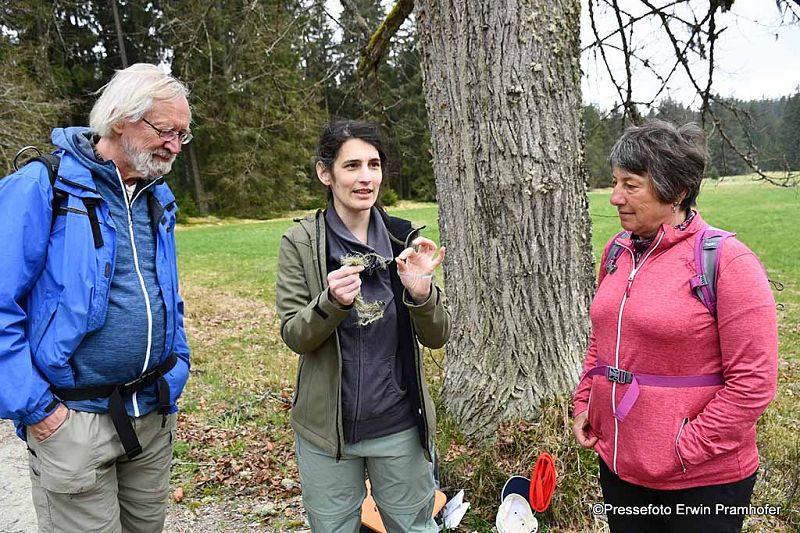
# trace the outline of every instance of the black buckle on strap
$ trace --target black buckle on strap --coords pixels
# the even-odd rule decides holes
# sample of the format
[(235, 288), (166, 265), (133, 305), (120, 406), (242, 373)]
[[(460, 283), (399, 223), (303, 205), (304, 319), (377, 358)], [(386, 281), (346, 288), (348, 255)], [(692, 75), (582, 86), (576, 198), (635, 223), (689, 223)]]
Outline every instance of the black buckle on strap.
[(627, 371), (615, 367), (607, 366), (606, 376), (610, 381), (615, 382), (622, 384), (628, 384), (632, 383), (633, 379), (633, 375), (631, 372)]
[(173, 353), (158, 367), (154, 368), (131, 381), (117, 387), (121, 394), (125, 395), (140, 391), (156, 382), (160, 378), (175, 366), (177, 358)]

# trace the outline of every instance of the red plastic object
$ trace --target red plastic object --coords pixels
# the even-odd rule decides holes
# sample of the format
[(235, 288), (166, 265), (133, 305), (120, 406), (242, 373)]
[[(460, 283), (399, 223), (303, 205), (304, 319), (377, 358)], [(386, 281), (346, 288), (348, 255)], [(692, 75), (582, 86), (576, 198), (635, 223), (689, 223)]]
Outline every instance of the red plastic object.
[(539, 456), (536, 462), (531, 476), (531, 480), (529, 492), (529, 501), (533, 509), (537, 512), (544, 512), (550, 505), (556, 486), (556, 477), (555, 462), (552, 456), (547, 452), (542, 452)]

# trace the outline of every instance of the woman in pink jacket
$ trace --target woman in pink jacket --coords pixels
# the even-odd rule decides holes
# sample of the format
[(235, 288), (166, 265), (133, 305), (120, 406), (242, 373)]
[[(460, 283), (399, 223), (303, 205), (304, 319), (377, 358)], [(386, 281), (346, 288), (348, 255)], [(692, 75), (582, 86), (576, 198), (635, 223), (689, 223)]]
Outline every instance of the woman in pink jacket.
[(708, 227), (694, 207), (707, 160), (703, 131), (694, 123), (679, 127), (663, 121), (650, 121), (642, 126), (628, 128), (615, 145), (609, 158), (613, 176), (611, 202), (617, 209), (623, 231), (604, 248), (597, 291), (590, 310), (592, 333), (584, 364), (584, 375), (574, 395), (574, 433), (580, 445), (597, 450), (600, 461), (600, 481), (611, 532), (739, 532), (749, 505), (757, 469), (756, 422), (775, 394), (777, 378), (777, 328), (775, 306), (767, 277), (756, 255), (734, 237), (722, 239), (720, 252), (705, 252), (716, 260), (716, 282), (702, 279), (717, 293), (710, 304), (702, 302), (693, 289), (699, 284), (698, 269), (702, 231)]

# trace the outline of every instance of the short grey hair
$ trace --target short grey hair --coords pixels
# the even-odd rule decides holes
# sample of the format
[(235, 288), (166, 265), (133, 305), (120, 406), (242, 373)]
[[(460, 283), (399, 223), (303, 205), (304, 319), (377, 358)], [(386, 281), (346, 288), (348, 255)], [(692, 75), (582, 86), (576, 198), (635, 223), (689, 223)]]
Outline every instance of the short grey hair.
[(134, 122), (141, 120), (152, 107), (156, 100), (169, 101), (180, 96), (188, 97), (188, 89), (179, 81), (154, 64), (137, 63), (123, 70), (117, 71), (110, 81), (97, 92), (100, 96), (90, 112), (90, 127), (102, 137), (109, 137), (115, 124), (126, 120)]
[(657, 199), (665, 203), (673, 203), (678, 201), (683, 193), (687, 193), (680, 203), (683, 210), (695, 205), (705, 170), (708, 157), (704, 132), (697, 123), (689, 123), (679, 126), (663, 120), (652, 119), (640, 126), (632, 126), (627, 128), (612, 149), (608, 159), (611, 166), (639, 175), (649, 174)]

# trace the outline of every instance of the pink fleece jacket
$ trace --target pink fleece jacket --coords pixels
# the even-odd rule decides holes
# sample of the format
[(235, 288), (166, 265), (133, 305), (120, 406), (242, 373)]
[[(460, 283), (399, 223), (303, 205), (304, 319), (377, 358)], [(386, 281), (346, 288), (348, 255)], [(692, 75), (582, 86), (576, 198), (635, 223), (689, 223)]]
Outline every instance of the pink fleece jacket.
[(634, 271), (631, 239), (617, 241), (624, 247), (618, 257), (616, 272), (605, 273), (605, 251), (597, 291), (590, 310), (592, 333), (584, 364), (584, 373), (599, 360), (627, 371), (670, 376), (721, 374), (725, 384), (691, 388), (642, 386), (638, 400), (621, 423), (613, 415), (628, 387), (599, 376), (583, 379), (574, 393), (573, 412), (576, 416), (588, 409), (588, 420), (599, 439), (595, 448), (607, 465), (625, 481), (655, 489), (678, 489), (740, 481), (757, 470), (756, 421), (773, 398), (777, 387), (777, 324), (775, 304), (767, 278), (758, 258), (743, 244), (734, 238), (724, 240), (718, 272), (716, 320), (692, 292), (689, 281), (695, 274), (693, 245), (706, 223), (697, 214), (684, 232), (664, 224)]

